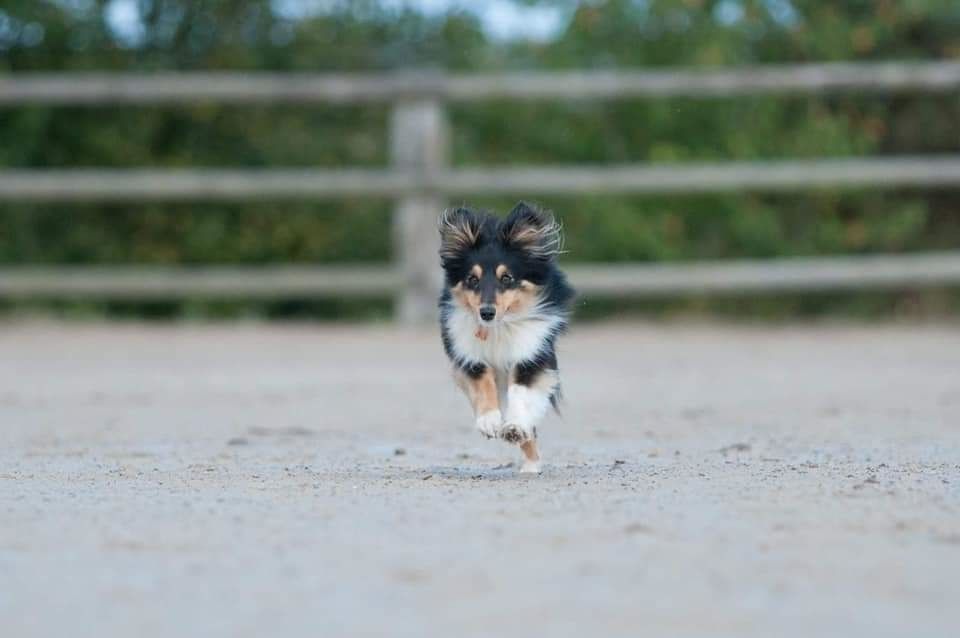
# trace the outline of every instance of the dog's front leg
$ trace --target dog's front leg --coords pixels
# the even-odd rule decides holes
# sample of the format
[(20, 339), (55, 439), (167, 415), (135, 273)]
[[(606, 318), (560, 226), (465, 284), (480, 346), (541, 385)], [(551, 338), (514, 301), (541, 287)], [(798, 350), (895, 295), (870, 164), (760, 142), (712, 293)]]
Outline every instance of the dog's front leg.
[(557, 370), (536, 364), (521, 364), (512, 369), (507, 394), (506, 419), (501, 435), (504, 440), (519, 444), (526, 459), (520, 471), (525, 472), (540, 472), (540, 457), (536, 441), (537, 434), (536, 427), (548, 410), (559, 383)]
[(456, 369), (455, 374), (458, 385), (462, 388), (473, 406), (476, 420), (475, 424), (478, 431), (488, 438), (497, 438), (500, 434), (503, 420), (499, 405), (499, 400), (494, 371), (488, 366), (479, 363)]

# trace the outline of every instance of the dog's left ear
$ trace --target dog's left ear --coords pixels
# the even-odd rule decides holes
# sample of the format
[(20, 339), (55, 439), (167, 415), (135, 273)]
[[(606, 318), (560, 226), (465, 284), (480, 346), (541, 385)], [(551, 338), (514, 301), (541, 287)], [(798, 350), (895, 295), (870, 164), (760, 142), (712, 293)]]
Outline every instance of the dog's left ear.
[(519, 202), (503, 221), (500, 228), (500, 237), (504, 243), (524, 251), (534, 258), (545, 261), (550, 261), (562, 252), (563, 239), (560, 225), (549, 211), (540, 209), (523, 202)]

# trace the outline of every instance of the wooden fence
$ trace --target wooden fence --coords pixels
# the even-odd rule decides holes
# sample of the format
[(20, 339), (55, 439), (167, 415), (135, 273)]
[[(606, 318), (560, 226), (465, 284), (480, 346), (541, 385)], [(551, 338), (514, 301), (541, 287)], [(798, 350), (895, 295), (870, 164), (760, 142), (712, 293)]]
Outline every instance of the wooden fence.
[[(397, 264), (353, 268), (317, 267), (227, 268), (8, 268), (0, 271), (0, 296), (151, 298), (194, 296), (268, 298), (321, 295), (380, 296), (399, 293), (398, 317), (409, 324), (432, 314), (439, 281), (434, 220), (449, 197), (488, 194), (662, 193), (753, 190), (768, 191), (854, 187), (957, 187), (960, 183), (960, 156), (734, 162), (667, 166), (636, 165), (595, 167), (451, 168), (448, 162), (448, 129), (444, 108), (445, 102), (502, 98), (524, 100), (686, 96), (704, 98), (729, 95), (858, 92), (956, 92), (960, 87), (960, 62), (804, 65), (704, 71), (523, 73), (490, 75), (450, 75), (431, 73), (356, 75), (196, 73), (126, 74), (20, 74), (0, 76), (0, 107), (30, 104), (147, 104), (213, 101), (240, 103), (392, 103), (389, 169), (166, 170), (0, 170), (0, 200), (53, 201), (237, 200), (347, 196), (387, 196), (397, 199), (394, 222)], [(569, 268), (574, 282), (585, 294), (632, 295), (704, 292), (842, 289), (960, 283), (960, 252), (914, 255), (737, 261), (680, 265), (596, 265)]]

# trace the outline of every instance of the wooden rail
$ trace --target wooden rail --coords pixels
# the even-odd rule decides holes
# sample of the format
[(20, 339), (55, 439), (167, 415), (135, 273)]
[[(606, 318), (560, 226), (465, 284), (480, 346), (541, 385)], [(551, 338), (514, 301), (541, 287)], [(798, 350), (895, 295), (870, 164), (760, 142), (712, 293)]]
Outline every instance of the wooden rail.
[(732, 260), (678, 264), (578, 266), (572, 270), (572, 278), (580, 289), (591, 294), (605, 296), (649, 296), (699, 293), (722, 294), (747, 292), (762, 293), (785, 291), (816, 291), (896, 288), (919, 286), (960, 284), (960, 253), (946, 253), (895, 255), (789, 258), (761, 260)]
[(402, 279), (388, 266), (365, 266), (335, 267), (226, 267), (222, 266), (184, 267), (103, 266), (37, 267), (0, 268), (0, 296), (21, 299), (41, 298), (82, 299), (86, 298), (151, 300), (175, 298), (229, 298), (274, 299), (321, 296), (364, 297), (388, 297), (397, 292)]
[(770, 66), (757, 68), (696, 70), (533, 72), (493, 74), (455, 74), (403, 72), (385, 74), (237, 73), (156, 73), (151, 75), (115, 73), (22, 74), (0, 76), (0, 104), (104, 104), (111, 103), (144, 104), (210, 101), (227, 101), (237, 103), (338, 103), (383, 102), (427, 98), (446, 101), (469, 101), (500, 98), (519, 99), (579, 99), (682, 96), (698, 97), (821, 92), (937, 92), (954, 91), (960, 82), (960, 62), (842, 63)]
[[(395, 267), (293, 268), (246, 269), (215, 267), (180, 269), (146, 268), (41, 268), (0, 270), (0, 296), (151, 298), (198, 296), (271, 298), (320, 295), (379, 296), (398, 292), (398, 317), (407, 324), (431, 317), (439, 281), (434, 220), (447, 198), (481, 194), (536, 195), (596, 193), (684, 193), (749, 190), (776, 191), (822, 188), (960, 187), (959, 156), (861, 158), (623, 166), (449, 167), (445, 102), (493, 99), (581, 99), (687, 97), (706, 98), (755, 94), (917, 92), (956, 92), (960, 87), (960, 62), (825, 64), (711, 70), (605, 71), (487, 74), (400, 73), (377, 75), (227, 73), (92, 74), (86, 73), (0, 75), (0, 108), (32, 104), (53, 105), (153, 104), (216, 101), (236, 103), (393, 103), (390, 125), (390, 169), (167, 170), (147, 169), (0, 170), (0, 200), (37, 201), (253, 200), (270, 198), (395, 197)], [(667, 265), (573, 266), (573, 280), (586, 294), (633, 295), (709, 292), (840, 289), (960, 283), (960, 253), (907, 256), (822, 258)]]
[[(582, 293), (604, 297), (698, 294), (764, 293), (784, 291), (818, 291), (960, 284), (960, 253), (947, 253), (709, 261), (676, 264), (572, 265), (566, 268), (575, 287)], [(379, 266), (345, 267), (137, 267), (33, 267), (0, 269), (0, 296), (24, 299), (39, 298), (148, 300), (191, 297), (224, 299), (247, 298), (264, 300), (332, 295), (355, 298), (390, 297), (404, 283), (402, 274), (387, 264)]]
[(430, 173), (395, 170), (357, 169), (203, 170), (85, 169), (0, 172), (0, 200), (43, 201), (251, 200), (287, 198), (349, 197), (399, 197), (425, 191), (451, 196), (485, 194), (688, 193), (741, 191), (782, 191), (824, 188), (849, 188), (866, 186), (939, 188), (960, 186), (960, 158), (931, 156), (866, 159), (838, 159), (759, 162), (689, 163), (672, 166), (629, 165), (603, 166), (438, 169)]

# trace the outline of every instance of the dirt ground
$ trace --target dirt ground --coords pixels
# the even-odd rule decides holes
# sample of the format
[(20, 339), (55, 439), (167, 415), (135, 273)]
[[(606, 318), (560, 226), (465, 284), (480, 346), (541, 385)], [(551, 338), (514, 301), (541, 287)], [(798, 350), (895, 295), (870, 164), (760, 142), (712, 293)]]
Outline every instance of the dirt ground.
[(539, 428), (546, 470), (540, 477), (517, 474), (517, 450), (473, 433), (468, 406), (454, 388), (434, 332), (408, 333), (385, 327), (0, 324), (0, 615), (3, 636), (493, 636), (957, 636), (960, 625), (960, 328), (948, 326), (735, 327), (626, 325), (578, 326), (560, 346), (566, 410)]

